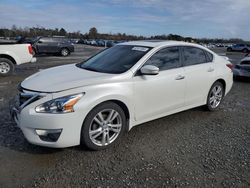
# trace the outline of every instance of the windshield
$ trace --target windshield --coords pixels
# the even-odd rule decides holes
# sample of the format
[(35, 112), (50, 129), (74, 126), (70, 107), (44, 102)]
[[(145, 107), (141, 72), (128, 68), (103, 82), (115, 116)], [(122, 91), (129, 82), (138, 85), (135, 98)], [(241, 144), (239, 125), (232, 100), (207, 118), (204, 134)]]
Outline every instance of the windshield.
[(101, 52), (89, 59), (85, 62), (78, 64), (78, 67), (88, 70), (93, 71), (105, 73), (108, 73), (117, 74), (125, 72), (128, 70), (140, 60), (151, 48), (149, 47), (136, 46), (128, 45), (118, 45)]

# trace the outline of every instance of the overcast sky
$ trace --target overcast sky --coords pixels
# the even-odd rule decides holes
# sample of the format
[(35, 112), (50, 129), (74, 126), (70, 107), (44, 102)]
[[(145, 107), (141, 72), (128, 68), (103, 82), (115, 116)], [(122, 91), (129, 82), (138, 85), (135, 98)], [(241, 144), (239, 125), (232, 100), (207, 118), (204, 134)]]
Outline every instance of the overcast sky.
[(223, 38), (242, 38), (246, 40), (250, 40), (250, 0), (0, 0), (0, 27), (5, 27), (9, 28), (14, 24), (18, 26), (41, 26), (51, 28), (64, 28), (68, 31), (75, 31), (88, 32), (89, 28), (94, 26), (102, 33), (117, 33), (117, 32), (148, 36), (153, 35), (167, 34), (171, 33), (185, 36), (198, 37), (207, 37), (212, 38), (216, 37)]

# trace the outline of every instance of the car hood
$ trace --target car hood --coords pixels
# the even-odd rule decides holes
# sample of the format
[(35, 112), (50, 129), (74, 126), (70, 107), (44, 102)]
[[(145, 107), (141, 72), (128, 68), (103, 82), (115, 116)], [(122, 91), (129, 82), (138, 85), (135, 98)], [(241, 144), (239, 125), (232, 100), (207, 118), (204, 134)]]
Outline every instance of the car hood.
[(102, 73), (91, 71), (86, 70), (78, 67), (74, 64), (69, 64), (71, 65), (65, 65), (47, 69), (40, 72), (34, 74), (27, 78), (21, 83), (21, 87), (28, 90), (43, 92), (57, 92), (74, 88), (90, 85), (107, 82), (107, 81), (116, 76), (117, 75), (111, 74)]

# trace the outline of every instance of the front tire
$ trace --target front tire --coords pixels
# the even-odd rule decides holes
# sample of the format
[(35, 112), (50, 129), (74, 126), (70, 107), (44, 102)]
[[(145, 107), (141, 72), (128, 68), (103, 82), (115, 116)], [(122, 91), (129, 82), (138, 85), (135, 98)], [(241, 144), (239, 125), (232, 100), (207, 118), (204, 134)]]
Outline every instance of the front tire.
[(0, 76), (7, 76), (11, 75), (14, 71), (15, 66), (14, 65), (12, 61), (6, 58), (0, 58)]
[(121, 138), (125, 131), (126, 125), (126, 117), (124, 112), (120, 106), (115, 103), (111, 102), (106, 102), (99, 105), (92, 110), (87, 116), (83, 124), (81, 135), (81, 143), (89, 148), (89, 149), (94, 150), (100, 150), (105, 149), (110, 146), (114, 144)]
[(210, 111), (214, 111), (217, 110), (221, 103), (223, 99), (224, 95), (224, 89), (225, 89), (222, 83), (218, 81), (216, 81), (212, 86), (208, 94), (207, 101), (207, 105), (206, 105), (208, 110)]

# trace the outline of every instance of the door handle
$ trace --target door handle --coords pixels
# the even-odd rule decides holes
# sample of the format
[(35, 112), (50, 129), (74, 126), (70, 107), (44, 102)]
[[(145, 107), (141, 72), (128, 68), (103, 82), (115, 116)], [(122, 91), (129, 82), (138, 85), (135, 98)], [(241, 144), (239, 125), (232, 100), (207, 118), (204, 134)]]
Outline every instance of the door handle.
[(175, 79), (176, 80), (181, 80), (185, 78), (186, 77), (182, 75), (178, 75)]
[(213, 72), (214, 70), (215, 69), (210, 67), (207, 71), (209, 72)]

